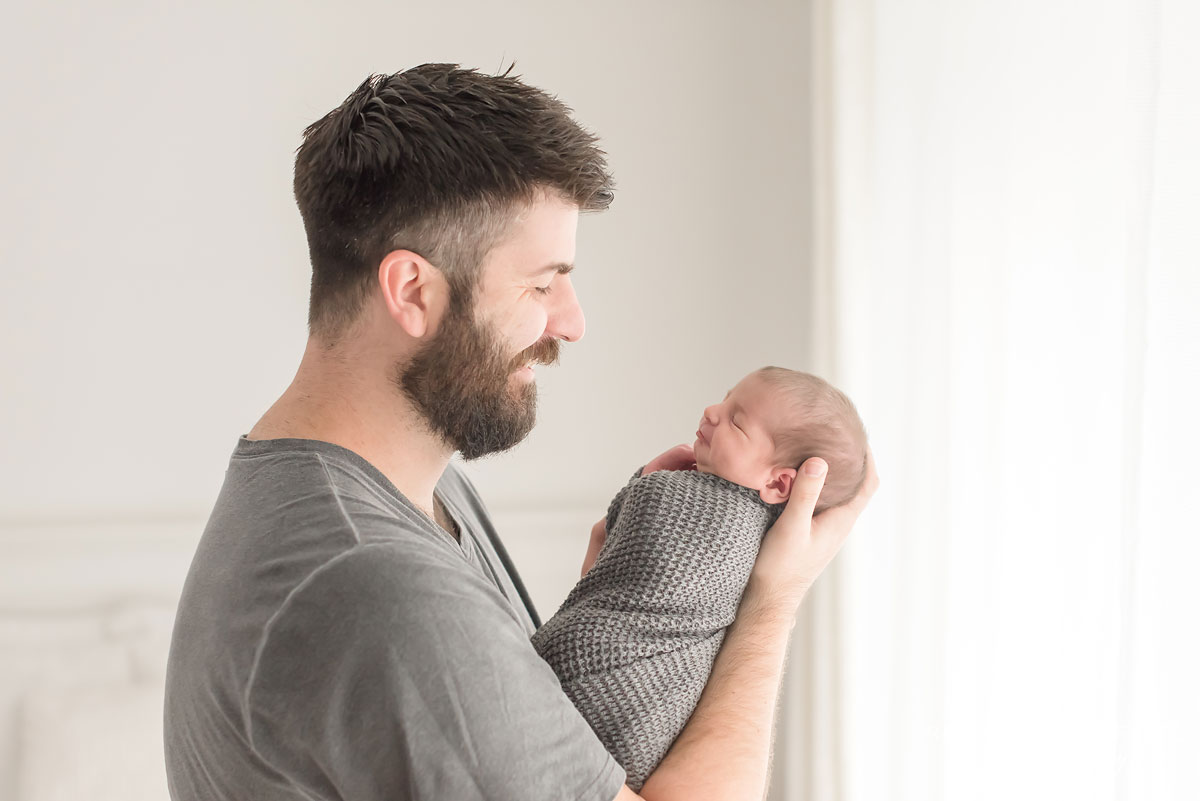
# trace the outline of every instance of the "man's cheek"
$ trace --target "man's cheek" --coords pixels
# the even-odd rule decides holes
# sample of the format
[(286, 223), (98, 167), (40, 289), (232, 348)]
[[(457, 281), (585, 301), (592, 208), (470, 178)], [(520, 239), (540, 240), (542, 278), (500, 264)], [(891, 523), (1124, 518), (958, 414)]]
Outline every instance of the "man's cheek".
[(541, 340), (545, 333), (547, 320), (546, 316), (543, 311), (541, 314), (531, 319), (523, 321), (517, 333), (517, 338), (515, 342), (517, 352), (525, 352), (532, 348)]

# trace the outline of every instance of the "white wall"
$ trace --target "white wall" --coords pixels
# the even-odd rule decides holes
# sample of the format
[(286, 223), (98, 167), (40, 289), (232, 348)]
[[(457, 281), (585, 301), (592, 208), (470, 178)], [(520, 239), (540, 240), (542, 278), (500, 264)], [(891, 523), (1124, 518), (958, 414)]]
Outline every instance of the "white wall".
[[(805, 367), (809, 231), (807, 2), (456, 3), (122, 2), (22, 3), (8, 11), (0, 36), (0, 67), (5, 75), (0, 136), (0, 368), (0, 548), (0, 798), (45, 799), (78, 791), (15, 761), (55, 738), (54, 725), (78, 732), (89, 724), (36, 718), (48, 691), (46, 661), (70, 662), (59, 683), (127, 681), (152, 693), (165, 657), (161, 630), (235, 442), (288, 384), (302, 350), (309, 275), (303, 233), (291, 196), (292, 156), (305, 126), (339, 103), (366, 75), (438, 60), (493, 70), (513, 60), (527, 81), (561, 96), (602, 139), (619, 186), (612, 210), (581, 220), (575, 282), (589, 322), (586, 339), (565, 349), (561, 366), (540, 372), (540, 424), (522, 447), (467, 467), (500, 519), (546, 615), (571, 586), (591, 523), (633, 469), (666, 447), (690, 439), (702, 409), (750, 369), (770, 362)], [(102, 718), (139, 705), (72, 706)], [(132, 738), (158, 725), (127, 713)], [(94, 799), (113, 789), (100, 776), (87, 792)], [(149, 797), (135, 781), (121, 795)]]

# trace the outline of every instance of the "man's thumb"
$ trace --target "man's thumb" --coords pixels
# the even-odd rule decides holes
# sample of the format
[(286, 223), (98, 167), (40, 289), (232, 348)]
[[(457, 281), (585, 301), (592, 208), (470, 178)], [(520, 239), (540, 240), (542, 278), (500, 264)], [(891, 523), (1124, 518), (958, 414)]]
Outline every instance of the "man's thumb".
[(819, 457), (811, 457), (803, 463), (796, 479), (793, 494), (799, 494), (797, 500), (801, 501), (802, 511), (810, 517), (822, 489), (827, 473), (827, 463)]

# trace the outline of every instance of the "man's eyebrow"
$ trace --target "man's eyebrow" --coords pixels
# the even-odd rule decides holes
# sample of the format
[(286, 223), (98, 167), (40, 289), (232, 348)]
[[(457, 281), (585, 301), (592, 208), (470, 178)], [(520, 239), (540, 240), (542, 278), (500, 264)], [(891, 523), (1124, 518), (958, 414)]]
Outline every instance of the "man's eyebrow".
[(547, 265), (533, 272), (532, 275), (539, 276), (554, 271), (560, 274), (568, 274), (573, 271), (575, 265), (568, 263), (560, 262)]

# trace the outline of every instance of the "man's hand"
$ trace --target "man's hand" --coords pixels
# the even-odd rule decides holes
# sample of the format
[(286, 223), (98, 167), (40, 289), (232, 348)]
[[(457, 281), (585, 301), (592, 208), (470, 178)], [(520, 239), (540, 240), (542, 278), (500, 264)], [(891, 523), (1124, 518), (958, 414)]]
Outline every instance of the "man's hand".
[(606, 539), (606, 518), (602, 518), (592, 527), (589, 543), (581, 571), (581, 579), (591, 568)]
[(645, 475), (660, 470), (696, 470), (696, 461), (693, 446), (689, 444), (680, 444), (661, 454), (646, 464), (641, 475)]
[(840, 549), (861, 512), (877, 488), (879, 482), (873, 457), (868, 447), (866, 480), (856, 497), (846, 505), (831, 508), (814, 517), (813, 511), (826, 477), (827, 464), (815, 456), (805, 462), (798, 473), (786, 508), (765, 536), (753, 569), (746, 594), (768, 605), (779, 605), (794, 612), (804, 595)]

